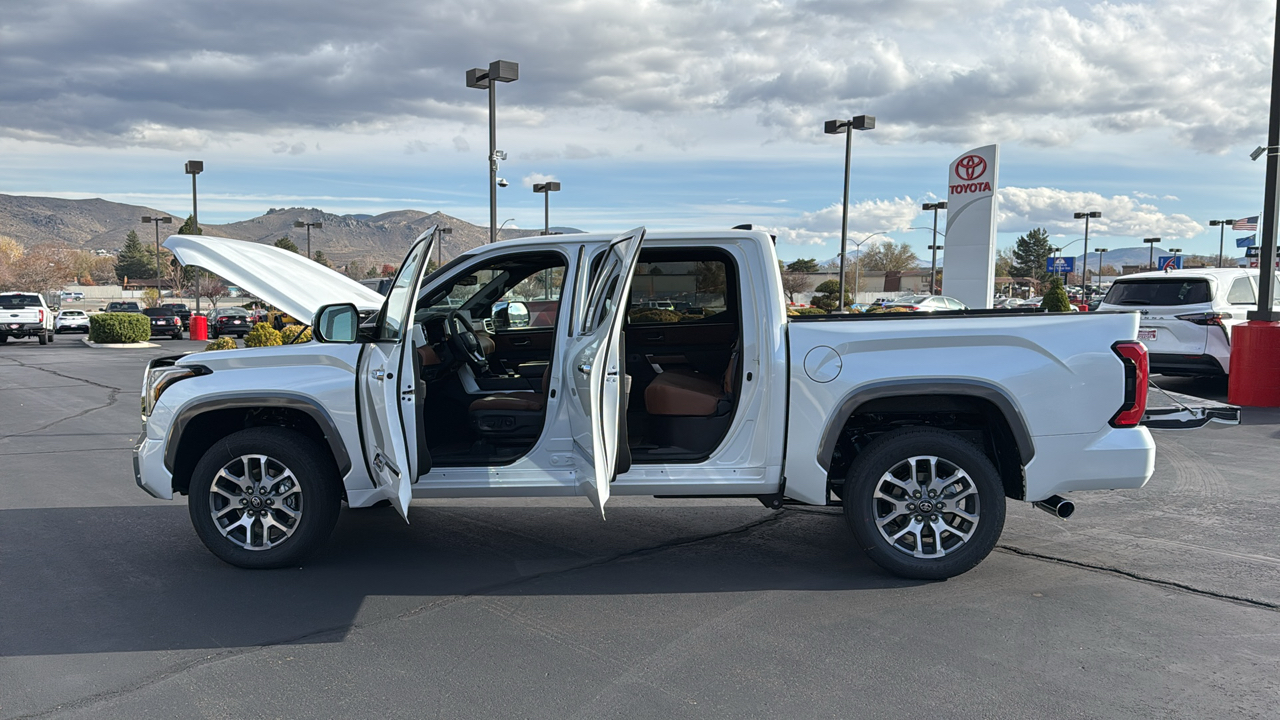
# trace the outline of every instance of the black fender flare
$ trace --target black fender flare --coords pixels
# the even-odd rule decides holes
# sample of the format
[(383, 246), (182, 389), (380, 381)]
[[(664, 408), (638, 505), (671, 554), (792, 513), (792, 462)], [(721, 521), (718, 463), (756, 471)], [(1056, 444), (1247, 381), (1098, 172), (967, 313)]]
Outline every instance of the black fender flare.
[(351, 471), (352, 463), (340, 433), (330, 414), (316, 401), (300, 394), (278, 391), (255, 391), (242, 393), (228, 393), (218, 397), (194, 402), (181, 408), (170, 426), (165, 446), (164, 465), (170, 472), (174, 472), (177, 451), (183, 434), (190, 422), (202, 414), (212, 411), (242, 408), (286, 408), (301, 411), (310, 417), (321, 430), (337, 465), (340, 477), (344, 477)]
[(828, 418), (819, 447), (817, 461), (824, 470), (830, 472), (830, 462), (846, 422), (860, 406), (870, 401), (899, 396), (945, 395), (975, 397), (992, 403), (1003, 415), (1017, 445), (1022, 465), (1027, 465), (1034, 456), (1034, 444), (1024, 419), (1013, 399), (1000, 387), (980, 380), (956, 378), (947, 379), (893, 380), (862, 385), (845, 396)]

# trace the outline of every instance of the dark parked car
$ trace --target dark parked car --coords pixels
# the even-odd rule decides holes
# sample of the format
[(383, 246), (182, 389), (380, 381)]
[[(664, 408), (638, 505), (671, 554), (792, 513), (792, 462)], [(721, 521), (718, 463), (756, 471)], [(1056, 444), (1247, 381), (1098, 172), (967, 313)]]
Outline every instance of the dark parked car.
[(173, 339), (182, 339), (183, 326), (182, 321), (172, 309), (161, 307), (144, 309), (142, 313), (150, 318), (152, 336), (167, 335)]
[(122, 302), (118, 301), (109, 303), (105, 311), (108, 312), (128, 312), (139, 313), (143, 310), (137, 302), (129, 301)]
[(160, 307), (172, 310), (182, 321), (184, 328), (189, 329), (192, 312), (185, 303), (162, 303)]
[(242, 308), (227, 308), (209, 312), (209, 334), (211, 339), (215, 339), (224, 335), (232, 335), (242, 339), (252, 329), (254, 322), (250, 313)]

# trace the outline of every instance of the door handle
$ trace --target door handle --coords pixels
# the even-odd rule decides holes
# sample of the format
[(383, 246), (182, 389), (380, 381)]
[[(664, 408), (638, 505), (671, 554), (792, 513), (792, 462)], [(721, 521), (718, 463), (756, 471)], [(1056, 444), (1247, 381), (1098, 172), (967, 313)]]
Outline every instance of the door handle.
[(371, 377), (375, 380), (380, 382), (384, 381), (386, 376), (386, 372), (384, 368), (377, 368), (371, 372)]
[(531, 345), (531, 341), (527, 339), (523, 340), (512, 341), (512, 346), (517, 347), (526, 347)]
[(658, 342), (664, 340), (664, 334), (652, 334), (646, 336), (644, 340), (651, 342)]
[(592, 367), (589, 363), (583, 363), (578, 365), (577, 370), (581, 373), (585, 375), (589, 375), (591, 371)]

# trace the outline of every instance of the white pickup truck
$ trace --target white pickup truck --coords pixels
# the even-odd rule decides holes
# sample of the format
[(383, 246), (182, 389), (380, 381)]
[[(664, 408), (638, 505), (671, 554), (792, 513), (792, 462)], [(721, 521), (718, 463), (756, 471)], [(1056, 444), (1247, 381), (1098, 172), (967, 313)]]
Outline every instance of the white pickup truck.
[[(753, 497), (774, 508), (788, 502), (841, 506), (859, 546), (887, 571), (914, 578), (946, 578), (973, 568), (991, 551), (1003, 529), (1006, 499), (1033, 501), (1065, 518), (1073, 506), (1059, 494), (1082, 490), (1142, 487), (1152, 473), (1155, 447), (1146, 427), (1147, 361), (1135, 314), (1035, 314), (982, 311), (788, 318), (772, 238), (755, 231), (647, 234), (639, 228), (616, 237), (583, 234), (541, 237), (483, 245), (428, 274), (432, 230), (414, 243), (385, 297), (324, 267), (272, 246), (209, 237), (173, 236), (164, 243), (182, 263), (205, 267), (295, 317), (313, 318), (314, 342), (161, 358), (147, 365), (142, 400), (143, 433), (134, 451), (136, 482), (158, 499), (186, 493), (194, 529), (213, 554), (240, 567), (274, 567), (297, 562), (327, 540), (344, 500), (352, 508), (390, 502), (407, 519), (411, 498), (584, 495), (603, 513), (610, 495)], [(1161, 412), (1165, 427), (1236, 421), (1235, 408), (1179, 406)]]
[(44, 345), (54, 340), (54, 322), (55, 314), (48, 306), (40, 293), (28, 292), (0, 292), (0, 343), (5, 343), (10, 338), (36, 337), (40, 345)]

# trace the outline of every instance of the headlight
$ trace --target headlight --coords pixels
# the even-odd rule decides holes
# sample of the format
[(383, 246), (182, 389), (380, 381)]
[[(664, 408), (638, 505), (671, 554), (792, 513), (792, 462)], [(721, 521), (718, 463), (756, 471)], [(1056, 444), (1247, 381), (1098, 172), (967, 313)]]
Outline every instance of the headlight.
[(171, 365), (147, 369), (142, 396), (142, 415), (144, 419), (149, 417), (162, 393), (170, 386), (180, 380), (203, 374), (203, 368), (178, 366)]

